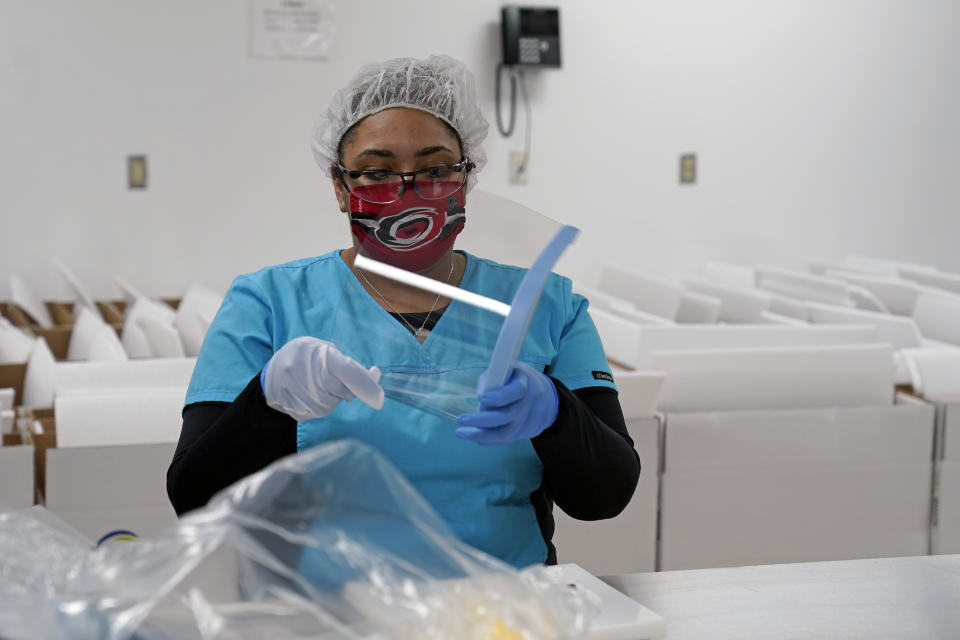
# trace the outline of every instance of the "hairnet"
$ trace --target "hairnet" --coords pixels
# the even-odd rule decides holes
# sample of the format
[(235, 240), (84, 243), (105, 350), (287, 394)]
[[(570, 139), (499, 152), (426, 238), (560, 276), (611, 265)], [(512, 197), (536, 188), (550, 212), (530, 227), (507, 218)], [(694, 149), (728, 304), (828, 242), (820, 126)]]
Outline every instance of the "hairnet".
[(475, 81), (473, 75), (462, 62), (445, 55), (438, 55), (422, 59), (398, 58), (365, 66), (347, 84), (334, 95), (326, 112), (315, 125), (311, 142), (312, 151), (317, 162), (325, 171), (338, 160), (338, 147), (343, 136), (350, 128), (365, 117), (391, 107), (407, 107), (427, 112), (449, 124), (459, 134), (464, 154), (477, 166), (470, 174), (467, 186), (468, 191), (476, 182), (476, 174), (486, 163), (486, 155), (481, 145), (489, 128), (477, 101)]

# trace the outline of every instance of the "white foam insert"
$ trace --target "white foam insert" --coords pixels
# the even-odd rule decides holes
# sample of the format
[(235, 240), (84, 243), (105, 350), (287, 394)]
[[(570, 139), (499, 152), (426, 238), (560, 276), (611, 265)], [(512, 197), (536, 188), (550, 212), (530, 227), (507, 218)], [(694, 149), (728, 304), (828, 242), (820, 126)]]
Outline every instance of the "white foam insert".
[(176, 313), (174, 324), (182, 340), (185, 356), (198, 356), (206, 330), (209, 326), (223, 301), (223, 296), (209, 288), (196, 283), (191, 285), (182, 298)]
[(722, 302), (719, 298), (690, 291), (685, 291), (676, 315), (677, 323), (696, 324), (713, 324), (719, 321)]
[(915, 283), (897, 277), (866, 274), (836, 269), (830, 269), (825, 273), (832, 277), (841, 278), (850, 283), (868, 290), (881, 300), (890, 312), (897, 315), (906, 316), (912, 315), (919, 289)]
[(883, 405), (893, 404), (894, 370), (892, 350), (888, 344), (846, 346), (674, 351), (659, 351), (651, 355), (650, 368), (667, 373), (659, 405), (660, 410), (685, 412), (719, 410)]
[(75, 315), (75, 323), (71, 332), (67, 355), (67, 361), (84, 361), (89, 359), (91, 348), (103, 326), (107, 326), (98, 313), (83, 305)]
[(762, 314), (761, 321), (768, 324), (783, 325), (798, 327), (805, 327), (811, 325), (806, 321), (793, 317), (772, 312), (773, 311), (767, 311)]
[(915, 392), (934, 402), (951, 403), (960, 403), (960, 348), (926, 348), (924, 349), (904, 349), (901, 354), (911, 375), (911, 384)]
[(853, 306), (848, 294), (846, 283), (840, 280), (798, 271), (771, 266), (757, 266), (756, 271), (756, 287), (768, 291), (777, 292), (790, 297), (806, 301), (816, 301), (840, 305)]
[(651, 357), (654, 352), (663, 351), (811, 346), (877, 343), (877, 330), (871, 325), (806, 325), (796, 326), (777, 324), (740, 324), (736, 325), (687, 325), (642, 327), (639, 331), (639, 342), (637, 360), (639, 369), (652, 368)]
[(107, 362), (127, 361), (128, 357), (118, 336), (113, 328), (107, 324), (103, 324), (97, 332), (90, 346), (89, 352), (87, 360), (91, 362), (109, 361)]
[(670, 279), (650, 274), (637, 273), (611, 265), (604, 265), (601, 273), (599, 285), (600, 289), (631, 302), (640, 310), (672, 320), (676, 318), (684, 293), (683, 285)]
[(154, 352), (154, 347), (151, 343), (151, 336), (138, 320), (143, 317), (150, 317), (158, 323), (173, 327), (175, 316), (175, 311), (165, 304), (153, 301), (147, 298), (138, 298), (134, 304), (126, 312), (121, 341), (129, 357), (134, 358), (145, 358), (159, 355)]
[(196, 362), (196, 358), (160, 358), (133, 360), (118, 362), (97, 362), (77, 363), (63, 362), (57, 364), (55, 376), (55, 388), (58, 395), (74, 389), (97, 388), (155, 387), (186, 386), (189, 382)]
[(20, 363), (24, 362), (28, 359), (33, 347), (34, 338), (30, 335), (10, 323), (0, 315), (0, 364), (15, 363)]
[(871, 291), (863, 287), (848, 283), (848, 292), (850, 299), (857, 308), (889, 314), (890, 310), (882, 300)]
[(769, 312), (788, 317), (804, 321), (809, 320), (809, 315), (805, 305), (802, 301), (780, 294), (770, 293), (770, 301)]
[(11, 300), (32, 317), (41, 327), (48, 328), (53, 327), (53, 322), (48, 310), (44, 304), (41, 298), (33, 288), (22, 278), (15, 274), (11, 274), (10, 279), (10, 284)]
[(632, 303), (611, 293), (592, 287), (584, 285), (578, 282), (572, 282), (572, 289), (574, 293), (584, 296), (589, 302), (591, 311), (595, 308), (614, 309), (618, 308), (632, 310), (636, 310), (636, 306)]
[(666, 376), (665, 372), (653, 371), (618, 370), (614, 372), (615, 383), (618, 389), (621, 408), (625, 417), (632, 419), (648, 418), (655, 414), (658, 400)]
[(932, 287), (956, 294), (960, 294), (960, 274), (956, 274), (939, 271), (932, 271), (924, 269), (918, 269), (910, 267), (903, 267), (899, 269), (900, 275), (904, 278), (926, 286)]
[(138, 326), (143, 330), (149, 344), (152, 357), (164, 358), (185, 356), (184, 350), (180, 335), (174, 325), (158, 319), (149, 315), (142, 315), (137, 320)]
[(614, 312), (604, 309), (599, 308), (591, 310), (590, 314), (600, 337), (607, 357), (627, 367), (634, 369), (643, 368), (640, 361), (640, 349), (641, 321), (637, 318), (627, 318)]
[(760, 290), (710, 281), (702, 278), (690, 277), (682, 279), (688, 290), (721, 299), (720, 321), (734, 323), (754, 323), (762, 321), (762, 314), (770, 309), (771, 303), (771, 294)]
[(876, 327), (878, 339), (890, 343), (895, 349), (914, 348), (922, 345), (922, 337), (916, 323), (910, 318), (854, 308), (810, 302), (807, 306), (811, 320), (818, 324), (845, 324), (872, 325)]
[(55, 370), (57, 366), (54, 356), (46, 342), (43, 338), (37, 338), (28, 361), (24, 380), (22, 406), (34, 408), (45, 408), (53, 406)]
[(925, 289), (918, 296), (914, 309), (913, 318), (924, 337), (960, 346), (960, 295), (941, 293), (933, 290)]
[(75, 389), (69, 393), (58, 395), (54, 404), (57, 423), (57, 444), (59, 448), (165, 443), (174, 443), (178, 440), (182, 423), (181, 414), (187, 387), (154, 387), (148, 388), (104, 389), (90, 390)]
[(86, 287), (77, 276), (74, 271), (70, 268), (58, 258), (53, 258), (52, 262), (56, 268), (68, 284), (74, 295), (75, 299), (79, 306), (86, 307), (92, 311), (96, 310), (94, 299)]
[(134, 304), (137, 299), (147, 297), (138, 289), (124, 278), (115, 275), (114, 282), (120, 290), (127, 304), (130, 305)]
[(675, 322), (657, 315), (636, 309), (630, 309), (623, 307), (610, 308), (609, 311), (619, 317), (632, 322), (636, 325), (641, 326), (648, 326), (652, 325), (659, 326), (675, 326)]
[[(886, 407), (815, 407), (799, 409), (724, 411), (668, 414), (668, 444), (665, 453), (664, 467), (671, 471), (734, 469), (748, 467), (771, 467), (892, 462), (926, 462), (930, 460), (933, 432), (933, 409), (929, 404), (914, 402)], [(916, 425), (923, 425), (918, 432)]]

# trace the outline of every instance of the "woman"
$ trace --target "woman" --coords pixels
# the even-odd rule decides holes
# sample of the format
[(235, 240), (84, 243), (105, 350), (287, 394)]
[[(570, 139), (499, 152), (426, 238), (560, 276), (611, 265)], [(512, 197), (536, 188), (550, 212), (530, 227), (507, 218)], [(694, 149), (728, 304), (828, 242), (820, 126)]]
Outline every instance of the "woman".
[[(488, 390), (480, 399), (478, 411), (459, 416), (456, 428), (445, 420), (384, 397), (375, 365), (384, 359), (415, 358), (420, 352), (456, 367), (464, 358), (441, 337), (464, 329), (457, 319), (465, 305), (355, 268), (357, 253), (496, 298), (509, 300), (524, 272), (453, 250), (454, 240), (464, 227), (468, 193), (486, 160), (481, 146), (487, 127), (476, 100), (473, 77), (461, 63), (443, 55), (420, 60), (399, 58), (365, 68), (336, 97), (315, 130), (312, 143), (316, 160), (332, 179), (339, 208), (350, 217), (353, 247), (237, 277), (207, 334), (187, 394), (181, 438), (168, 473), (168, 495), (179, 514), (204, 505), (214, 493), (280, 457), (335, 438), (354, 438), (367, 442), (389, 458), (464, 541), (518, 567), (554, 562), (552, 503), (578, 519), (612, 518), (626, 506), (635, 488), (641, 466), (624, 424), (615, 387), (584, 299), (571, 293), (569, 280), (552, 274), (546, 285), (519, 362), (505, 385)], [(342, 318), (364, 318), (363, 328)]]

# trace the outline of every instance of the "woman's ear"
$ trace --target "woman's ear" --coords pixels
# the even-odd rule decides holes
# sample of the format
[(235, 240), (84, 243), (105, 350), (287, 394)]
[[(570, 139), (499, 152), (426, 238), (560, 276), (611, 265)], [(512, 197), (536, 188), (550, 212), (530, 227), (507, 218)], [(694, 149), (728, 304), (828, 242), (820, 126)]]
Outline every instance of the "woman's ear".
[(331, 164), (330, 173), (337, 201), (341, 212), (349, 213), (349, 193), (343, 181), (342, 174), (338, 167), (334, 164)]

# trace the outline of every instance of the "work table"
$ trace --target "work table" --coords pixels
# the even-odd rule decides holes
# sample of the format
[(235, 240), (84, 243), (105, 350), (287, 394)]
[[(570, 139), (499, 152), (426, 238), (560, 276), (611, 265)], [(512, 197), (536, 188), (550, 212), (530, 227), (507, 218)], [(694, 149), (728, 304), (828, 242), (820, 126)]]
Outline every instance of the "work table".
[(872, 638), (960, 639), (960, 555), (945, 555), (772, 565), (628, 574), (603, 577), (604, 581), (667, 619), (667, 640), (706, 639), (710, 640), (844, 638)]

